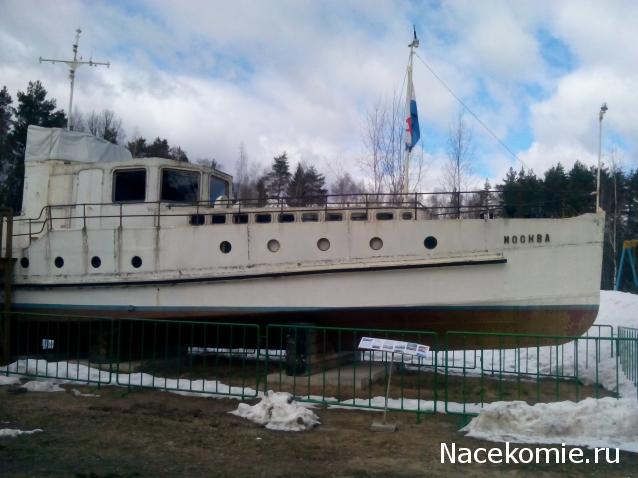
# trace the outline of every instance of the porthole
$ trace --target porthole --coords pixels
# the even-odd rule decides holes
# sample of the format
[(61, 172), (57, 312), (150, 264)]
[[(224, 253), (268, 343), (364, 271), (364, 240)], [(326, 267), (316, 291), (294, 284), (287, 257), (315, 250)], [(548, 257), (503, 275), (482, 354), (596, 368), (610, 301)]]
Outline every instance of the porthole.
[(370, 241), (369, 245), (371, 249), (376, 250), (380, 250), (383, 246), (383, 242), (381, 238), (377, 237), (373, 237)]
[(436, 238), (432, 236), (427, 236), (424, 241), (424, 245), (427, 249), (431, 250), (437, 247), (438, 242)]
[(280, 247), (280, 245), (279, 241), (275, 239), (271, 239), (267, 244), (267, 247), (269, 251), (274, 253), (279, 251)]
[(327, 251), (330, 247), (330, 241), (326, 238), (322, 238), (317, 241), (317, 246), (319, 250), (323, 251)]
[(232, 247), (230, 242), (226, 241), (222, 241), (219, 246), (222, 253), (227, 254), (231, 251)]
[(62, 268), (64, 265), (64, 259), (61, 257), (59, 256), (55, 258), (54, 263), (57, 268)]
[(29, 266), (29, 259), (25, 257), (22, 257), (20, 261), (20, 265), (24, 268), (28, 268)]
[(131, 265), (135, 268), (140, 268), (142, 265), (142, 259), (138, 256), (134, 256), (131, 260)]
[(101, 261), (100, 257), (96, 256), (93, 256), (91, 259), (91, 263), (92, 267), (96, 269), (100, 267), (101, 265)]

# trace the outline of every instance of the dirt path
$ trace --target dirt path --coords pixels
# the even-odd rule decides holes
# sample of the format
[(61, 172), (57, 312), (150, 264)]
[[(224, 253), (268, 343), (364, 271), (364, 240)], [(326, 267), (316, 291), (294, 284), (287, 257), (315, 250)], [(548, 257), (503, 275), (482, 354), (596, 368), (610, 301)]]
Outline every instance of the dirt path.
[[(369, 432), (369, 425), (378, 415), (372, 412), (317, 409), (322, 425), (310, 432), (292, 433), (270, 431), (227, 413), (238, 406), (236, 400), (189, 397), (154, 391), (137, 391), (129, 393), (124, 388), (108, 387), (97, 389), (65, 385), (67, 392), (49, 393), (9, 393), (9, 387), (0, 387), (0, 428), (43, 429), (42, 433), (14, 438), (0, 438), (0, 476), (65, 476), (88, 477), (187, 476), (279, 477), (328, 476), (539, 476), (548, 477), (581, 476), (638, 476), (638, 454), (622, 453), (619, 465), (458, 465), (440, 463), (440, 442), (453, 442), (462, 447), (495, 447), (495, 444), (467, 438), (457, 431), (457, 418), (443, 415), (427, 416), (417, 425), (414, 414), (398, 413), (389, 416), (401, 426), (395, 434)], [(70, 392), (72, 388), (99, 394), (99, 397), (79, 397)]]

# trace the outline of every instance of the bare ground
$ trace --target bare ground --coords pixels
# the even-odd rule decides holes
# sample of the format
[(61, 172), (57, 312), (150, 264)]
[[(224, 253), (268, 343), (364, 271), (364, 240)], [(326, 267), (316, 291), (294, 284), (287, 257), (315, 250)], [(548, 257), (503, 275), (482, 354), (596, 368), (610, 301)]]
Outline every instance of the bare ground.
[[(43, 429), (42, 433), (14, 438), (0, 438), (0, 476), (138, 477), (149, 476), (258, 476), (271, 477), (352, 476), (543, 476), (547, 477), (580, 476), (638, 476), (638, 454), (621, 453), (620, 464), (612, 465), (466, 465), (440, 464), (440, 442), (446, 442), (469, 448), (503, 446), (468, 438), (457, 431), (458, 417), (441, 415), (427, 416), (418, 424), (413, 413), (393, 413), (388, 416), (400, 425), (397, 433), (374, 433), (369, 430), (370, 422), (381, 417), (378, 413), (351, 410), (317, 409), (322, 424), (311, 432), (295, 433), (270, 431), (227, 413), (237, 407), (237, 400), (193, 397), (149, 390), (128, 392), (125, 388), (105, 387), (99, 389), (66, 385), (67, 392), (49, 393), (13, 393), (10, 387), (0, 387), (0, 428)], [(78, 397), (69, 392), (72, 388), (99, 394), (99, 397)]]

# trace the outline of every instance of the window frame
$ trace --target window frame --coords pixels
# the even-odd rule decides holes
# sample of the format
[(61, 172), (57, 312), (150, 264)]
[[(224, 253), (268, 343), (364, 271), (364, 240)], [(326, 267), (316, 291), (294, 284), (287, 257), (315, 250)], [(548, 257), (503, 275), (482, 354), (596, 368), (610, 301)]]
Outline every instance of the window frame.
[[(112, 170), (111, 193), (111, 202), (115, 204), (121, 204), (144, 203), (147, 201), (148, 195), (148, 191), (149, 177), (148, 168), (144, 167), (125, 167), (121, 168), (116, 168)], [(141, 200), (115, 200), (116, 186), (116, 177), (117, 173), (124, 172), (134, 172), (137, 171), (143, 171), (145, 175), (144, 186), (144, 198)]]
[[(201, 171), (184, 168), (175, 167), (171, 166), (167, 166), (159, 168), (159, 193), (158, 200), (159, 202), (174, 203), (184, 203), (189, 204), (194, 203), (198, 203), (201, 201), (202, 191), (201, 179), (202, 175)], [(197, 198), (193, 201), (186, 201), (162, 199), (163, 195), (163, 176), (165, 170), (169, 170), (180, 171), (189, 173), (193, 174), (197, 174), (198, 178), (197, 183)]]
[[(217, 198), (211, 198), (211, 185), (213, 178), (223, 182), (226, 184), (224, 197), (230, 198), (231, 191), (231, 187), (229, 179), (222, 178), (215, 174), (209, 172), (208, 177), (208, 194), (207, 194), (210, 204), (214, 204)], [(222, 196), (217, 196), (220, 197)]]

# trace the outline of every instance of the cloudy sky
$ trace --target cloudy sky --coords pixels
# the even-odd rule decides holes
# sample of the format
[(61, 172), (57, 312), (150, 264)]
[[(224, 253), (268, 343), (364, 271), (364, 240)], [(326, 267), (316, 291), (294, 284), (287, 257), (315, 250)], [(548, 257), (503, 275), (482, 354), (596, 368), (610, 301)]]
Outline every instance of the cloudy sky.
[[(80, 55), (113, 64), (110, 69), (83, 67), (78, 71), (74, 106), (83, 113), (109, 108), (122, 118), (127, 136), (163, 137), (185, 149), (191, 159), (216, 158), (233, 174), (240, 143), (244, 144), (250, 160), (265, 167), (274, 155), (287, 151), (293, 165), (299, 160), (314, 164), (329, 177), (344, 170), (360, 177), (366, 114), (377, 102), (387, 100), (402, 89), (414, 23), (422, 43), (417, 53), (525, 164), (539, 173), (559, 161), (569, 167), (575, 160), (595, 164), (598, 146), (598, 111), (603, 100), (610, 105), (604, 121), (604, 155), (614, 149), (626, 169), (638, 166), (638, 42), (635, 34), (638, 23), (638, 1), (444, 1), (320, 0), (146, 1), (56, 1), (0, 0), (0, 86), (6, 85), (13, 96), (31, 80), (40, 79), (61, 108), (68, 107), (68, 77), (64, 65), (38, 64), (38, 57), (69, 59), (76, 27), (81, 26)], [(424, 152), (428, 168), (423, 188), (436, 187), (445, 151), (447, 133), (461, 106), (417, 58), (414, 76)], [(468, 115), (474, 138), (473, 170), (476, 180), (501, 180), (510, 166), (522, 166)]]

